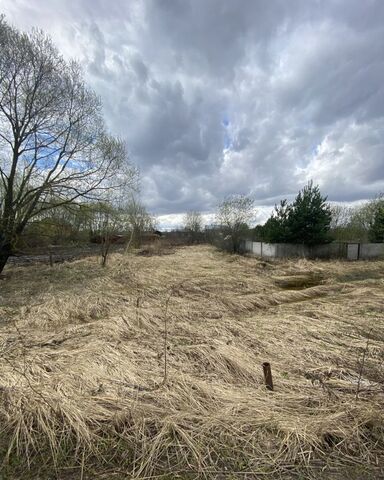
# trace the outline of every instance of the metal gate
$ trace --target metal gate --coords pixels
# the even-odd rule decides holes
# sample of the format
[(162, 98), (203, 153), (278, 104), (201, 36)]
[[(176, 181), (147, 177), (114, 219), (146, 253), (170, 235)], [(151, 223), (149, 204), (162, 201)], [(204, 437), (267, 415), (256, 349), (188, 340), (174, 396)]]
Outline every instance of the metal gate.
[(359, 258), (360, 248), (360, 244), (358, 243), (349, 243), (347, 246), (347, 259), (350, 260), (358, 260)]

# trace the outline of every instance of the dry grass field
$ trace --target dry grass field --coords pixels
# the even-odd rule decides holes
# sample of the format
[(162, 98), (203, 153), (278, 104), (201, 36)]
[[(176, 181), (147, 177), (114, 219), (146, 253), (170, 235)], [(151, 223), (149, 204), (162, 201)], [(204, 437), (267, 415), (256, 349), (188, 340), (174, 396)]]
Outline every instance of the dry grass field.
[[(0, 426), (1, 478), (118, 479), (128, 478), (235, 479), (357, 479), (384, 478), (384, 262), (314, 262), (305, 260), (273, 262), (223, 254), (207, 246), (179, 248), (169, 254), (148, 256), (113, 254), (106, 269), (102, 269), (96, 256), (54, 266), (40, 265), (9, 267), (0, 281)], [(264, 388), (261, 363), (271, 362), (275, 391)]]

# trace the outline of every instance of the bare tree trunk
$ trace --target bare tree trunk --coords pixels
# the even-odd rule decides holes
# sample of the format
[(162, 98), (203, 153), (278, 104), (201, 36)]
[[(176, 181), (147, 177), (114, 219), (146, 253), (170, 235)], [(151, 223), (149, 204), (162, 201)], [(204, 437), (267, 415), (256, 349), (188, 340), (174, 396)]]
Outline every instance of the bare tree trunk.
[(134, 233), (134, 229), (132, 229), (131, 232), (129, 240), (127, 244), (126, 245), (125, 252), (123, 253), (127, 254), (130, 248), (133, 238)]
[(12, 253), (11, 248), (9, 244), (5, 244), (0, 246), (0, 273), (2, 272), (8, 260)]
[(102, 261), (101, 263), (102, 267), (105, 267), (107, 262), (107, 258), (108, 256), (111, 243), (111, 240), (109, 234), (107, 234), (102, 240), (102, 251), (101, 253), (102, 257)]

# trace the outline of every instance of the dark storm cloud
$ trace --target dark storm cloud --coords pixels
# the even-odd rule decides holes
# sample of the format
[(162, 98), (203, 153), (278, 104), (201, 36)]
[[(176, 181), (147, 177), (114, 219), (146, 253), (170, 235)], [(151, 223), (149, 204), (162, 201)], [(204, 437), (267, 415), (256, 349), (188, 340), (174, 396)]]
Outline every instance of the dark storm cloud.
[(151, 210), (160, 214), (180, 214), (189, 209), (211, 212), (223, 197), (232, 193), (253, 194), (260, 205), (272, 205), (281, 198), (293, 195), (312, 177), (334, 201), (352, 201), (367, 198), (384, 189), (384, 88), (384, 3), (380, 0), (312, 0), (260, 0), (226, 1), (222, 0), (74, 1), (55, 0), (51, 2), (2, 0), (1, 5), (9, 20), (22, 28), (37, 26), (49, 32), (60, 49), (68, 57), (75, 56), (83, 64), (89, 84), (102, 96), (107, 121), (112, 132), (125, 138), (133, 161), (139, 165), (143, 178), (143, 198)]

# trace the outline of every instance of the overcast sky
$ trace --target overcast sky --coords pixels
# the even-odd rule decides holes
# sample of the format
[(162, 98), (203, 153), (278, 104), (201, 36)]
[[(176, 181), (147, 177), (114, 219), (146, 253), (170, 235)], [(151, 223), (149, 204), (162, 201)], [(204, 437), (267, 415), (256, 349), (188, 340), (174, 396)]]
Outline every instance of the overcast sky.
[(112, 134), (125, 138), (132, 161), (138, 165), (142, 174), (142, 198), (150, 211), (160, 216), (161, 225), (178, 224), (182, 213), (192, 209), (209, 213), (228, 194), (252, 194), (259, 208), (259, 220), (264, 220), (267, 212), (282, 198), (292, 198), (309, 179), (313, 179), (330, 200), (351, 202), (369, 198), (384, 190), (384, 0), (26, 0), (0, 0), (1, 12), (5, 13), (8, 21), (25, 30), (37, 26), (48, 32), (65, 57), (75, 57), (83, 65), (87, 81), (102, 98), (107, 122)]

